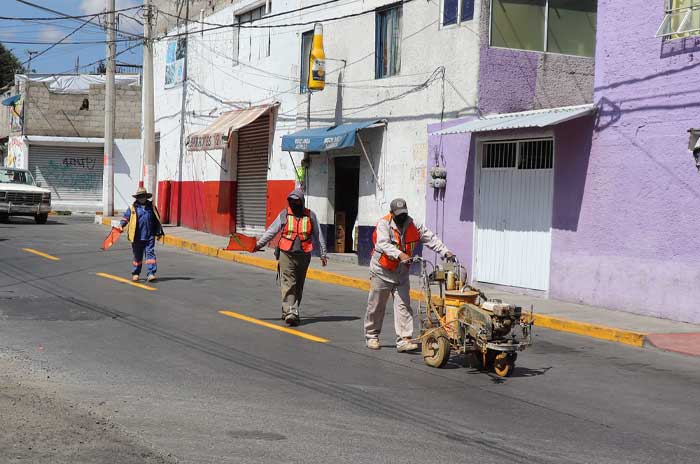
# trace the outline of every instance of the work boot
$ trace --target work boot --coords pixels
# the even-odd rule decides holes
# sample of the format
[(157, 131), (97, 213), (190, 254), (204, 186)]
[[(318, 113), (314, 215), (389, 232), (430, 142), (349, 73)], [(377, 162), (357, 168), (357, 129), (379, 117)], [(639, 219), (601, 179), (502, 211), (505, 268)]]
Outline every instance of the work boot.
[(371, 349), (372, 350), (378, 350), (381, 348), (378, 339), (372, 338), (371, 339), (367, 339), (366, 342), (367, 348)]
[(133, 274), (132, 277), (132, 281), (135, 282), (139, 281), (139, 277), (140, 278), (138, 274)]
[(147, 282), (153, 282), (157, 279), (155, 275), (156, 274), (151, 274), (147, 276)]
[(299, 317), (296, 314), (289, 312), (285, 318), (285, 323), (289, 326), (298, 326), (300, 321)]
[(419, 348), (418, 344), (417, 344), (413, 342), (409, 339), (401, 339), (397, 344), (397, 351), (401, 353), (402, 352), (408, 352), (417, 350)]

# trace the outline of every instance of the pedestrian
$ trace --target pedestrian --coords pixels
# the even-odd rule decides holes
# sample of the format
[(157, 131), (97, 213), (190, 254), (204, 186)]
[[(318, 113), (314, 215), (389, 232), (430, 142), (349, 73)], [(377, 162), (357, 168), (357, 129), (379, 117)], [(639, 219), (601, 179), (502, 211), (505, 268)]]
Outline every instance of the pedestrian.
[(390, 213), (380, 219), (375, 229), (373, 237), (374, 248), (370, 264), (370, 288), (364, 324), (364, 328), (367, 348), (375, 350), (380, 349), (379, 336), (382, 328), (386, 304), (390, 296), (393, 296), (394, 318), (397, 352), (415, 351), (419, 346), (412, 341), (414, 328), (413, 313), (410, 302), (410, 264), (404, 262), (413, 256), (417, 244), (421, 242), (447, 260), (454, 260), (454, 254), (450, 252), (445, 244), (436, 237), (434, 233), (424, 226), (416, 226), (409, 215), (405, 200), (398, 198), (390, 202)]
[(133, 196), (135, 200), (125, 212), (120, 224), (122, 231), (127, 226), (127, 238), (132, 244), (133, 258), (132, 281), (138, 281), (142, 270), (144, 252), (146, 258), (145, 262), (148, 266), (147, 281), (151, 282), (156, 279), (157, 265), (155, 250), (155, 239), (163, 236), (164, 234), (158, 211), (155, 205), (150, 201), (152, 194), (147, 192), (144, 187), (139, 187)]
[(289, 326), (297, 326), (300, 321), (299, 313), (306, 276), (314, 246), (314, 241), (318, 243), (320, 248), (320, 257), (323, 267), (327, 264), (325, 240), (321, 231), (315, 214), (305, 207), (304, 192), (300, 189), (296, 189), (287, 196), (288, 207), (283, 210), (258, 241), (256, 247), (256, 251), (262, 250), (264, 246), (276, 236), (281, 233), (276, 253), (278, 260), (278, 277), (281, 282), (282, 312), (282, 318)]

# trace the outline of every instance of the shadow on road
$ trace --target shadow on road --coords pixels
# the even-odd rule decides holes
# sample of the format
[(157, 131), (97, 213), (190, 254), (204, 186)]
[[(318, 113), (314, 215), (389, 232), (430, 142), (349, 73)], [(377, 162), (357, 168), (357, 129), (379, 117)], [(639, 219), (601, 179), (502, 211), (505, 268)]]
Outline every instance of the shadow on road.
[(193, 278), (189, 277), (158, 277), (155, 283), (161, 282), (176, 281), (186, 281), (193, 280)]

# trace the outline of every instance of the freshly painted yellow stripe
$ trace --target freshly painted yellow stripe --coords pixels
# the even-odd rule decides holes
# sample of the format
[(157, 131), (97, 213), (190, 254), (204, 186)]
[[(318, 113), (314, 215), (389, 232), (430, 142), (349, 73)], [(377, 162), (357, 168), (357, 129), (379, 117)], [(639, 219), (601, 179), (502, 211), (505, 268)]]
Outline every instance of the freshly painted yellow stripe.
[(551, 316), (534, 313), (534, 323), (536, 327), (543, 327), (559, 331), (562, 331), (604, 340), (640, 347), (644, 346), (646, 334), (594, 324), (565, 319), (557, 316)]
[[(640, 347), (644, 345), (646, 338), (646, 334), (609, 327), (570, 320), (555, 316), (548, 316), (535, 313), (534, 318), (536, 326), (552, 329), (625, 344)], [(190, 250), (194, 252), (226, 260), (269, 270), (276, 271), (278, 267), (276, 261), (243, 253), (227, 251), (210, 245), (201, 244), (177, 237), (166, 235), (164, 242), (167, 245)], [(371, 283), (366, 279), (356, 278), (311, 268), (307, 272), (307, 279), (319, 281), (329, 284), (343, 286), (368, 291)], [(420, 290), (412, 289), (410, 293), (411, 300), (424, 300), (425, 296)], [(271, 324), (273, 328), (284, 331), (293, 330)], [(109, 219), (103, 219), (104, 225), (111, 225)], [(255, 320), (257, 324), (263, 322)]]
[(330, 340), (292, 329), (256, 319), (248, 316), (230, 311), (222, 310), (219, 313), (227, 316), (265, 327), (283, 332), (316, 342), (321, 343), (328, 343)]
[(58, 261), (61, 259), (59, 258), (42, 252), (29, 248), (22, 248), (23, 251), (34, 254), (47, 259), (54, 261)]
[(120, 277), (105, 273), (96, 273), (96, 275), (105, 278), (109, 279), (136, 287), (149, 291), (153, 291), (157, 290), (157, 288), (146, 285), (130, 281), (130, 280)]

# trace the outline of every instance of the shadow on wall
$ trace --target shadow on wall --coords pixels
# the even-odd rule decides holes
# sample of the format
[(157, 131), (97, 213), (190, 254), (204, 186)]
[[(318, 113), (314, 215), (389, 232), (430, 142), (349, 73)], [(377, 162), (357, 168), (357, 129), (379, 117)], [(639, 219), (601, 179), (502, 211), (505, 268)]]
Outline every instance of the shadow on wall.
[(700, 52), (700, 38), (696, 36), (673, 40), (663, 40), (661, 44), (660, 58), (668, 58), (681, 55)]
[(467, 166), (463, 191), (460, 214), (460, 221), (465, 222), (475, 222), (476, 219), (474, 210), (475, 196), (475, 182), (476, 160), (477, 156), (476, 149), (476, 137), (472, 136), (470, 142)]
[(595, 117), (586, 117), (563, 123), (555, 128), (555, 144), (556, 148), (555, 155), (554, 189), (552, 209), (552, 228), (562, 230), (577, 231), (578, 227), (588, 171), (594, 128), (597, 122)]

